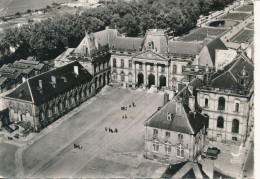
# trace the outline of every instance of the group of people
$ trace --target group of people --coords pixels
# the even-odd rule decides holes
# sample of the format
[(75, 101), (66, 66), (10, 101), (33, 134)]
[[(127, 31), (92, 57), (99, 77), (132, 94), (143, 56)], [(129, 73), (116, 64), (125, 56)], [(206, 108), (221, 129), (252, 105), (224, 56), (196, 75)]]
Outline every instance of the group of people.
[(107, 131), (111, 133), (117, 133), (118, 131), (118, 129), (116, 127), (114, 130), (109, 127), (110, 128), (105, 127), (105, 131)]
[(74, 143), (74, 148), (82, 149), (82, 146), (76, 143)]
[(125, 106), (121, 107), (121, 110), (128, 110), (128, 108), (129, 108), (133, 107), (131, 106), (136, 107), (135, 103), (133, 101), (132, 104), (127, 105), (129, 106)]

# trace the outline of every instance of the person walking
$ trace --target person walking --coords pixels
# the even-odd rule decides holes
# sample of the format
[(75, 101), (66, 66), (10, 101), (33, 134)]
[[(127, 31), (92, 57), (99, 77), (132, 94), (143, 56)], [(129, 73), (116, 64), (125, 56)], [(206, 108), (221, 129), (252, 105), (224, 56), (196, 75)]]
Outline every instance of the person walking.
[(114, 131), (116, 134), (118, 131), (116, 127)]
[(105, 131), (107, 131), (107, 127), (105, 127)]
[(124, 118), (125, 116), (125, 119), (127, 119), (127, 115), (125, 114)]

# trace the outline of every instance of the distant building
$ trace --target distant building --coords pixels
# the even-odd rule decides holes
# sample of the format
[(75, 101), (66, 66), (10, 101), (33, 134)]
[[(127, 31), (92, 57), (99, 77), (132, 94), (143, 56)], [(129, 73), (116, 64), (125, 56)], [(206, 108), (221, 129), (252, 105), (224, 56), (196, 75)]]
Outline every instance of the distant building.
[[(110, 79), (111, 74), (111, 82), (132, 87), (140, 87), (149, 88), (153, 86), (156, 88), (166, 87), (167, 89), (179, 91), (193, 79), (197, 75), (193, 73), (189, 73), (190, 77), (183, 73), (188, 65), (203, 69), (207, 64), (213, 69), (215, 65), (217, 50), (229, 51), (227, 48), (219, 38), (202, 43), (196, 42), (191, 42), (175, 41), (169, 40), (167, 31), (162, 29), (153, 29), (147, 30), (145, 37), (126, 37), (118, 33), (118, 31), (114, 29), (107, 29), (102, 31), (91, 34), (86, 34), (86, 36), (75, 50), (70, 49), (55, 60), (55, 66), (60, 66), (74, 60), (79, 61), (83, 66), (89, 70), (96, 80), (97, 86), (104, 83), (102, 79), (105, 78)], [(108, 66), (104, 66), (104, 62), (109, 62)], [(103, 70), (100, 74), (99, 68)], [(103, 72), (105, 68), (105, 72), (109, 72), (109, 74)]]
[(188, 161), (186, 160), (193, 161), (199, 155), (204, 145), (204, 138), (206, 117), (201, 114), (195, 107), (195, 97), (191, 94), (188, 99), (189, 105), (183, 103), (182, 99), (176, 97), (170, 101), (162, 108), (152, 116), (145, 123), (146, 128), (145, 137), (145, 157), (152, 159), (157, 159), (165, 162)]
[(223, 70), (219, 70), (214, 74), (210, 77), (204, 77), (204, 85), (197, 90), (197, 95), (198, 103), (202, 108), (202, 113), (208, 117), (207, 136), (208, 139), (225, 143), (232, 143), (240, 145), (240, 144), (245, 142), (253, 125), (253, 121), (254, 89), (253, 81), (254, 67), (252, 61), (246, 55), (242, 54), (229, 64), (224, 67)]
[(30, 78), (36, 75), (38, 75), (49, 70), (49, 66), (43, 63), (41, 63), (38, 61), (22, 60), (18, 60), (20, 61), (16, 61), (12, 64), (3, 65), (0, 69), (0, 93), (2, 93), (6, 91), (16, 87), (17, 85), (22, 83), (22, 82), (26, 81), (26, 79)]
[(74, 62), (64, 66), (28, 79), (22, 84), (12, 92), (4, 97), (7, 105), (10, 112), (10, 122), (22, 122), (29, 123), (35, 131), (39, 131), (43, 128), (50, 124), (57, 119), (89, 98), (94, 95), (94, 88), (92, 84), (92, 80), (93, 76), (86, 70), (82, 66), (79, 62)]

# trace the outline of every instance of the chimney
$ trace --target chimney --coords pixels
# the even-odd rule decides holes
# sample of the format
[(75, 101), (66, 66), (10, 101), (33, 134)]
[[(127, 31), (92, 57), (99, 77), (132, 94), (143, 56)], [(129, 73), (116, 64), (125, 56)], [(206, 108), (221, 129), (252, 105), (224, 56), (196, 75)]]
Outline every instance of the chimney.
[(193, 96), (193, 86), (189, 85), (188, 84), (188, 89)]
[(42, 89), (43, 88), (42, 81), (43, 80), (39, 80), (39, 88)]
[(99, 44), (97, 38), (95, 38), (94, 41), (96, 47), (99, 51)]
[(193, 95), (189, 97), (189, 106), (192, 112), (196, 111), (195, 110), (195, 97)]
[(53, 87), (55, 88), (56, 82), (56, 77), (55, 76), (51, 76), (51, 82)]
[(79, 70), (78, 66), (74, 66), (74, 73), (77, 75), (79, 75)]
[(182, 100), (181, 99), (177, 99), (176, 102), (176, 114), (180, 116), (182, 113)]

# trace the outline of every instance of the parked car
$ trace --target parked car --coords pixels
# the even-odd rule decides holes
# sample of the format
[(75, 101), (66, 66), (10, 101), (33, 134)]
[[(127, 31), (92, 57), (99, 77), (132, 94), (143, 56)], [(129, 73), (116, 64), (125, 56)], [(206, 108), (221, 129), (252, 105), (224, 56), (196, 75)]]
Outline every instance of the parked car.
[(206, 152), (202, 155), (202, 158), (207, 158), (213, 160), (217, 159), (218, 155), (220, 152), (220, 150), (214, 147), (215, 148), (208, 148)]
[(219, 148), (214, 147), (213, 147), (209, 149), (216, 150), (218, 155), (219, 154), (222, 152), (218, 149)]
[(8, 137), (8, 140), (13, 140), (13, 138), (12, 137)]
[(19, 139), (19, 134), (17, 133), (13, 136), (18, 139)]

